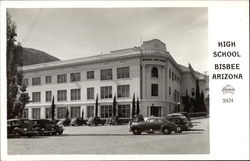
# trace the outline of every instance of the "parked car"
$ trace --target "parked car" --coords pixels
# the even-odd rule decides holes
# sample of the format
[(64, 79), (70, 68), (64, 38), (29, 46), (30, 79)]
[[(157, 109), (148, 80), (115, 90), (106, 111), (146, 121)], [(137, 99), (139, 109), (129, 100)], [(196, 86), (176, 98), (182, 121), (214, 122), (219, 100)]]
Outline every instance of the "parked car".
[(33, 126), (36, 130), (37, 128), (41, 129), (39, 131), (39, 135), (51, 135), (55, 133), (55, 130), (53, 125), (49, 120), (45, 119), (34, 119), (36, 120), (32, 120)]
[(108, 121), (108, 124), (111, 125), (120, 125), (120, 121), (118, 116), (111, 116)]
[(100, 119), (100, 117), (90, 117), (88, 121), (87, 122), (88, 127), (89, 126), (93, 125), (98, 126), (96, 125), (100, 124), (104, 125), (106, 121), (107, 120)]
[(157, 131), (161, 132), (168, 135), (173, 131), (177, 133), (180, 133), (181, 131), (181, 129), (177, 127), (174, 123), (167, 121), (165, 118), (161, 117), (151, 117), (144, 121), (145, 120), (138, 122), (133, 122), (130, 124), (129, 131), (132, 131), (134, 135), (139, 135), (143, 132), (150, 133)]
[(193, 126), (191, 122), (190, 122), (186, 116), (182, 115), (167, 115), (165, 118), (169, 121), (174, 123), (179, 127), (180, 127), (182, 131), (186, 131), (190, 130)]
[(33, 128), (33, 125), (31, 120), (27, 119), (9, 119), (11, 120), (7, 120), (7, 131), (8, 137), (14, 136), (15, 137), (19, 138), (21, 136), (28, 136), (29, 138), (31, 137), (39, 134), (39, 132)]
[(188, 113), (186, 112), (179, 112), (177, 113), (172, 113), (167, 115), (167, 117), (171, 117), (180, 116), (185, 116), (190, 122), (190, 118)]
[(83, 126), (81, 125), (86, 124), (86, 121), (81, 118), (73, 118), (70, 123), (70, 126)]
[(58, 123), (57, 121), (57, 125), (68, 126), (70, 125), (71, 119), (69, 118), (65, 118), (61, 119)]
[(56, 124), (52, 121), (45, 119), (35, 119), (37, 120), (32, 120), (34, 128), (39, 128), (40, 135), (53, 135), (60, 134), (60, 135), (62, 134), (64, 129), (63, 128), (63, 127)]

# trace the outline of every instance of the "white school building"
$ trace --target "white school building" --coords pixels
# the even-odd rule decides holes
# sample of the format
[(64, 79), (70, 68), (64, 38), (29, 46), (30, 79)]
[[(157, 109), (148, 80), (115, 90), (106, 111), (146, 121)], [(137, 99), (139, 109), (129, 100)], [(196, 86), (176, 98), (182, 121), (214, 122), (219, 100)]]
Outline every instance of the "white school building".
[[(167, 50), (165, 44), (158, 39), (154, 39), (149, 41), (144, 41), (140, 47), (136, 47), (113, 51), (107, 54), (102, 54), (94, 56), (76, 59), (59, 61), (23, 66), (22, 68), (24, 75), (23, 83), (27, 85), (27, 92), (30, 97), (31, 102), (26, 105), (23, 116), (31, 119), (46, 118), (51, 118), (51, 109), (52, 97), (54, 97), (56, 107), (55, 112), (56, 119), (64, 118), (67, 110), (71, 118), (84, 116), (84, 120), (95, 115), (95, 107), (96, 97), (98, 96), (98, 115), (102, 118), (109, 118), (112, 114), (113, 97), (116, 96), (116, 113), (122, 119), (130, 119), (132, 114), (132, 101), (134, 93), (136, 100), (138, 97), (140, 104), (140, 113), (144, 116), (164, 116), (167, 114), (183, 110), (183, 106), (181, 96), (185, 96), (186, 92), (191, 93), (195, 88), (195, 81), (197, 77), (194, 73), (193, 69), (189, 68), (185, 68), (177, 63)], [(207, 86), (206, 80), (202, 79), (203, 83)]]

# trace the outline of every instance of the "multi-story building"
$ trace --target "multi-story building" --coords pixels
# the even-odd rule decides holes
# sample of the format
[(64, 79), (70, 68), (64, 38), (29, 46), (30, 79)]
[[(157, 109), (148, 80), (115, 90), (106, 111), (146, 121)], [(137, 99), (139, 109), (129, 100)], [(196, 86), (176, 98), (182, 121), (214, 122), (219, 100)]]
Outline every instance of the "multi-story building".
[(182, 87), (186, 79), (185, 72), (176, 62), (167, 50), (165, 44), (159, 40), (155, 39), (143, 43), (140, 47), (136, 47), (120, 50), (112, 51), (108, 54), (104, 54), (88, 57), (76, 59), (60, 61), (24, 66), (22, 68), (24, 75), (23, 83), (27, 85), (27, 92), (31, 99), (30, 103), (26, 105), (24, 112), (24, 116), (31, 119), (40, 118), (47, 118), (51, 117), (51, 107), (52, 97), (54, 97), (56, 107), (55, 114), (58, 119), (65, 117), (67, 110), (70, 117), (81, 117), (83, 112), (85, 119), (95, 115), (95, 108), (96, 98), (98, 97), (98, 115), (102, 118), (109, 118), (112, 114), (113, 97), (116, 96), (116, 112), (119, 117), (123, 119), (127, 119), (131, 118), (132, 112), (132, 101), (133, 95), (140, 100), (140, 114), (147, 116), (163, 116), (176, 110), (181, 110), (181, 95), (185, 95), (186, 88)]

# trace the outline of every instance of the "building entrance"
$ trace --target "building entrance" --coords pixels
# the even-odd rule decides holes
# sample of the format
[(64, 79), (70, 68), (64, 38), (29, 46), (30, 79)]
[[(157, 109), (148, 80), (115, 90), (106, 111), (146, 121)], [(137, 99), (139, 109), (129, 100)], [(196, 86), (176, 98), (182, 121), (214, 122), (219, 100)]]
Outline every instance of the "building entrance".
[(151, 117), (152, 115), (156, 117), (160, 117), (161, 115), (161, 107), (159, 106), (151, 106), (150, 109)]

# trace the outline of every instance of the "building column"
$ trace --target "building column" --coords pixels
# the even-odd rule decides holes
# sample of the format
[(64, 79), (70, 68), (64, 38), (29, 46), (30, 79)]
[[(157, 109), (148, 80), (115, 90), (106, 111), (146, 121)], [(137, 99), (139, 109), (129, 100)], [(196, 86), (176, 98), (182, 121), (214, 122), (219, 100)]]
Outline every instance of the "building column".
[(28, 109), (28, 119), (32, 119), (32, 108), (30, 106)]
[(40, 110), (40, 117), (41, 119), (45, 119), (46, 118), (45, 114), (46, 116), (46, 112), (45, 107), (41, 107)]

